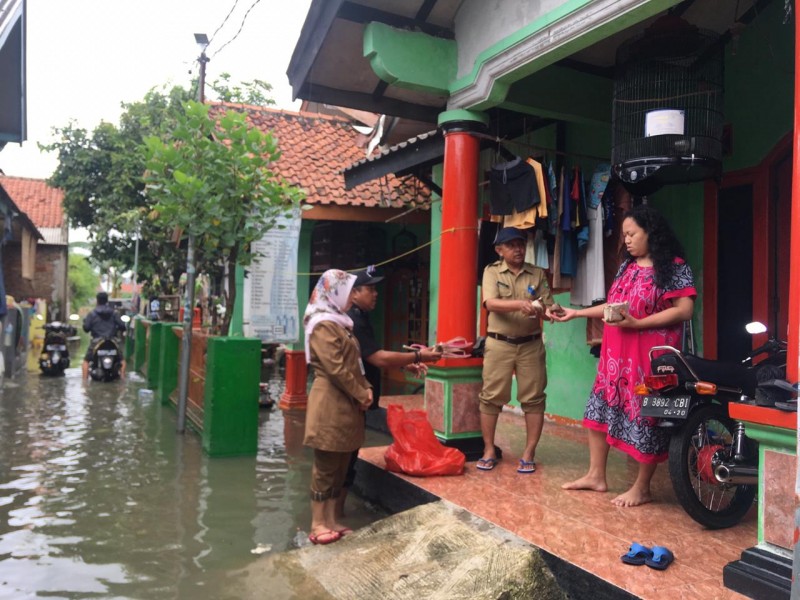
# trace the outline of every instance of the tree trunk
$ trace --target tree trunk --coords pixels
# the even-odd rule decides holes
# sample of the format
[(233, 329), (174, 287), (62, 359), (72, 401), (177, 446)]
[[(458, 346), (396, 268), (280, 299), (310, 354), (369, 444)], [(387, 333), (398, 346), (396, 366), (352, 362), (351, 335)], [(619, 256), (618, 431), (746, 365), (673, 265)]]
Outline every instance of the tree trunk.
[(238, 256), (239, 245), (235, 244), (231, 249), (230, 253), (227, 259), (227, 283), (226, 308), (221, 330), (221, 335), (225, 336), (229, 335), (229, 331), (236, 299), (236, 268)]

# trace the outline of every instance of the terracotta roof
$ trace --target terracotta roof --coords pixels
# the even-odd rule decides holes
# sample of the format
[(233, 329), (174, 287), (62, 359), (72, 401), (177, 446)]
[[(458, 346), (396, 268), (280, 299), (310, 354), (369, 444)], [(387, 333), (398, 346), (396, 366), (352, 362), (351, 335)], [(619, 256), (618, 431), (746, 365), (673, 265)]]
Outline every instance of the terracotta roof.
[(38, 228), (61, 228), (64, 224), (64, 215), (62, 205), (64, 194), (62, 190), (48, 186), (45, 180), (5, 176), (0, 176), (0, 184), (18, 207), (25, 213)]
[(353, 128), (353, 123), (342, 118), (326, 115), (280, 110), (236, 104), (214, 103), (211, 111), (232, 110), (246, 113), (249, 122), (263, 131), (272, 131), (282, 155), (274, 166), (274, 170), (288, 181), (305, 190), (308, 204), (327, 205), (331, 204), (372, 207), (395, 207), (427, 205), (430, 198), (430, 190), (412, 175), (399, 179), (393, 175), (357, 186), (350, 190), (345, 190), (343, 170), (365, 157), (364, 145), (367, 139)]

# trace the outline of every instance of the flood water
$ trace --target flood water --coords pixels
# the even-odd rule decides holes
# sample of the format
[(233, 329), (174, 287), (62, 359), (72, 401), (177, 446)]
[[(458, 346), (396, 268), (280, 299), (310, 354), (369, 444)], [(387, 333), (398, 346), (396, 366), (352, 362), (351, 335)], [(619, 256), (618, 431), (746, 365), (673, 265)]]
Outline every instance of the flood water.
[[(175, 409), (159, 405), (144, 391), (144, 381), (133, 373), (125, 383), (82, 383), (79, 369), (72, 368), (63, 377), (51, 378), (30, 374), (0, 381), (0, 599), (40, 598), (192, 598), (211, 599), (232, 597), (225, 589), (270, 553), (282, 552), (308, 543), (306, 537), (310, 521), (308, 494), (311, 454), (300, 446), (303, 423), (285, 419), (280, 409), (260, 410), (259, 447), (257, 457), (209, 458), (202, 452), (200, 436), (191, 431), (177, 435)], [(360, 527), (385, 515), (351, 495), (347, 505), (351, 526)], [(277, 395), (282, 381), (274, 379), (271, 392)], [(371, 443), (385, 443), (385, 438), (372, 434)], [(291, 432), (288, 445), (284, 439), (284, 431)], [(268, 589), (259, 598), (270, 598)]]

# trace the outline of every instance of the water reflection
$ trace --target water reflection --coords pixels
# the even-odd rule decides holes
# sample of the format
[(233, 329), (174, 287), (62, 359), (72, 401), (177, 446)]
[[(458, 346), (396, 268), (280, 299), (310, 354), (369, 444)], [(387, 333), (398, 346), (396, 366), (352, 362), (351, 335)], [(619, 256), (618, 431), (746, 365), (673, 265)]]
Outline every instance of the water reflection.
[[(303, 539), (310, 520), (308, 494), (311, 456), (302, 446), (302, 413), (285, 419), (280, 410), (260, 411), (259, 448), (258, 456), (208, 459), (202, 452), (199, 436), (175, 434), (175, 412), (138, 393), (145, 384), (133, 374), (127, 382), (84, 384), (79, 369), (70, 369), (64, 378), (48, 378), (33, 374), (18, 380), (0, 380), (0, 599), (45, 596), (52, 598), (226, 598), (239, 573), (268, 552), (283, 552)], [(362, 525), (380, 516), (355, 501), (350, 511)]]

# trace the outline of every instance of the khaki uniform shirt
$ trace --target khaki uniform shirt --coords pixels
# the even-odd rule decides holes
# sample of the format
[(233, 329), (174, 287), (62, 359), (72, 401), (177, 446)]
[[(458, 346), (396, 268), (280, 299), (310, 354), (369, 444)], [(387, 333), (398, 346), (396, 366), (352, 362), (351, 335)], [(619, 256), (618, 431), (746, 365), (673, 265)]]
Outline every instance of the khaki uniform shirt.
[(308, 400), (304, 444), (313, 448), (333, 452), (350, 452), (360, 448), (364, 440), (365, 419), (360, 405), (369, 405), (368, 393), (370, 386), (362, 372), (360, 361), (360, 350), (357, 340), (350, 331), (333, 321), (322, 321), (314, 327), (309, 340), (311, 362), (315, 376)]
[[(536, 294), (547, 308), (551, 306), (554, 302), (544, 270), (528, 263), (524, 263), (520, 272), (515, 276), (503, 260), (499, 260), (485, 267), (482, 282), (482, 294), (484, 303), (490, 299), (512, 300), (533, 299), (528, 291), (529, 286), (533, 287)], [(520, 337), (541, 332), (541, 319), (526, 317), (521, 311), (507, 312), (488, 311), (488, 331), (512, 337)]]

